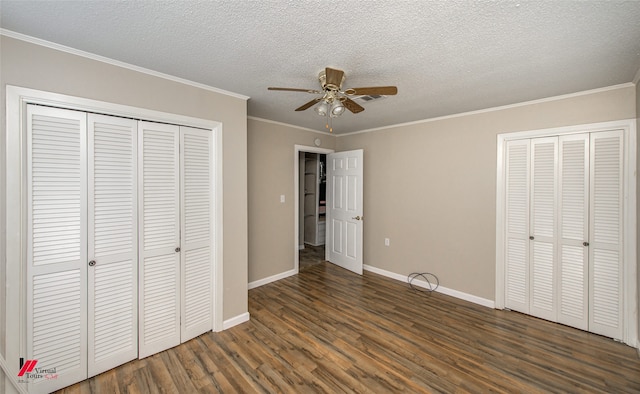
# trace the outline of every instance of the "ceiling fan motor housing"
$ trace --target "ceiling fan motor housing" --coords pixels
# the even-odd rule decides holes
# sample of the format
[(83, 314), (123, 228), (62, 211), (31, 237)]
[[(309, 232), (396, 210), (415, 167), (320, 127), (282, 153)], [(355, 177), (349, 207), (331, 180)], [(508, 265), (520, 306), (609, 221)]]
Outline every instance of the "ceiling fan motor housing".
[(319, 73), (318, 77), (320, 84), (325, 91), (333, 91), (337, 92), (340, 91), (341, 87), (344, 82), (346, 78), (346, 77), (343, 73), (339, 86), (335, 86), (337, 85), (331, 83), (327, 84), (326, 77), (326, 72), (327, 71), (323, 70)]

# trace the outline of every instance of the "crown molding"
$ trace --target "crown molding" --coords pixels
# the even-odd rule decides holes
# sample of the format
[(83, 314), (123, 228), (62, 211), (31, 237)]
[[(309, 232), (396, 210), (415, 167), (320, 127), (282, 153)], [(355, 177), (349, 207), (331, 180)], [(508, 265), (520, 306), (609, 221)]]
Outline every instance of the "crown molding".
[[(449, 115), (421, 120), (368, 129), (364, 130), (336, 135), (337, 137), (341, 137), (364, 133), (372, 132), (426, 123), (450, 119), (498, 111), (530, 105), (556, 101), (571, 98), (630, 87), (635, 87), (633, 82), (626, 83), (600, 88), (573, 93), (534, 100), (512, 104), (484, 109)], [(635, 78), (639, 78), (637, 74)]]
[(108, 64), (138, 72), (164, 79), (205, 90), (244, 100), (247, 100), (251, 97), (243, 95), (185, 79), (155, 71), (98, 55), (44, 40), (5, 29), (0, 28), (0, 36), (5, 36), (37, 45), (64, 52)]

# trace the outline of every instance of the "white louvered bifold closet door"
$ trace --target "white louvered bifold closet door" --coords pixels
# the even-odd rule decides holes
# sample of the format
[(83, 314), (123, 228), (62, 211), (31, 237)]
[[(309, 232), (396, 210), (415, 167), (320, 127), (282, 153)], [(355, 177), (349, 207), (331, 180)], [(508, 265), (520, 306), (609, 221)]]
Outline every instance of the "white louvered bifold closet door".
[(505, 286), (505, 304), (506, 308), (529, 314), (529, 173), (530, 140), (521, 140), (519, 141), (508, 141), (506, 145), (506, 215)]
[(136, 120), (93, 114), (88, 114), (88, 257), (90, 261), (88, 271), (88, 377), (93, 376), (136, 358), (138, 354), (138, 318), (137, 301), (138, 285), (137, 281), (138, 259), (137, 234), (137, 192), (136, 188), (137, 170), (137, 124)]
[[(505, 307), (616, 339), (623, 339), (623, 202), (623, 165), (624, 131), (614, 130), (506, 142), (505, 173), (506, 201), (505, 224)], [(526, 242), (523, 227), (529, 228), (530, 241)]]
[(182, 261), (182, 316), (181, 341), (184, 342), (212, 329), (213, 323), (213, 272), (212, 267), (213, 245), (213, 222), (212, 175), (213, 139), (210, 131), (184, 127), (180, 127), (181, 141), (180, 145), (182, 214), (181, 223), (182, 245), (181, 249)]
[(559, 137), (559, 164), (558, 173), (559, 179), (558, 236), (558, 286), (557, 321), (561, 323), (586, 330), (588, 329), (588, 246), (584, 244), (588, 239), (589, 151), (589, 134), (577, 134)]
[(607, 132), (593, 133), (591, 137), (591, 149), (590, 172), (591, 176), (590, 201), (591, 208), (590, 227), (589, 320), (589, 331), (618, 339), (623, 339), (623, 292), (622, 210), (623, 206), (623, 134), (621, 130)]
[(180, 252), (179, 131), (179, 126), (139, 121), (138, 125), (139, 161), (139, 292), (139, 357), (142, 358), (180, 344)]
[(27, 313), (27, 346), (25, 359), (37, 360), (36, 368), (55, 370), (56, 379), (29, 379), (29, 393), (47, 393), (87, 378), (87, 224), (86, 178), (86, 113), (29, 105), (27, 111), (27, 265), (26, 269), (27, 281), (26, 305)]
[(530, 233), (531, 237), (530, 262), (530, 313), (535, 316), (546, 319), (555, 320), (555, 301), (556, 255), (557, 241), (556, 234), (557, 180), (556, 176), (557, 148), (558, 141), (556, 137), (536, 138), (531, 141), (531, 200)]

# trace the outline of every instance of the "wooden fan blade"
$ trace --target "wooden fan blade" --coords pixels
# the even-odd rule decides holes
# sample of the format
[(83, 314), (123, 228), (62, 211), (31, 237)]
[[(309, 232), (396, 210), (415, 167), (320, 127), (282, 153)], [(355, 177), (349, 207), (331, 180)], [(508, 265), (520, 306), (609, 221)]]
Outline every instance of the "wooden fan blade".
[(296, 109), (294, 110), (297, 111), (303, 111), (311, 107), (321, 100), (322, 99), (321, 97), (310, 101), (310, 102), (307, 103)]
[(288, 91), (303, 92), (315, 94), (319, 94), (323, 93), (323, 92), (316, 90), (305, 89), (293, 88), (272, 87), (271, 87), (268, 87), (268, 90), (281, 91)]
[(345, 71), (330, 68), (326, 66), (325, 72), (326, 80), (326, 84), (329, 85), (333, 85), (339, 88), (340, 88), (342, 81), (343, 76)]
[(350, 111), (355, 114), (361, 112), (365, 110), (365, 108), (361, 106), (357, 103), (349, 98), (345, 97), (344, 96), (344, 100), (342, 102), (344, 106), (345, 107)]
[(397, 86), (380, 86), (378, 87), (367, 87), (353, 88), (347, 89), (346, 93), (350, 95), (397, 95)]

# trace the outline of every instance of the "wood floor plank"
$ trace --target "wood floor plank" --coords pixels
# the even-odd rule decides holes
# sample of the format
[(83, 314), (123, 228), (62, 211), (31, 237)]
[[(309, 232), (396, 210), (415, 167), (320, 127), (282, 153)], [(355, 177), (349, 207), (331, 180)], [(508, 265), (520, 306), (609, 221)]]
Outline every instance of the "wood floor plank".
[(167, 359), (166, 354), (167, 352), (163, 352), (147, 357), (148, 370), (151, 376), (151, 380), (156, 386), (161, 393), (175, 393), (179, 392), (178, 385), (177, 387), (172, 376), (172, 370), (170, 366), (166, 364)]
[(229, 383), (233, 392), (266, 392), (256, 381), (254, 371), (243, 369), (244, 362), (237, 363), (238, 355), (229, 352), (224, 343), (221, 339), (224, 334), (224, 332), (214, 336), (206, 335), (201, 336), (207, 347), (211, 353), (213, 360), (220, 369), (220, 373)]
[[(184, 369), (188, 377), (190, 382), (197, 391), (202, 391), (204, 387), (208, 386), (212, 383), (209, 374), (200, 360), (193, 350), (192, 346), (176, 346), (175, 351), (180, 363)], [(189, 341), (190, 344), (197, 341)]]
[(233, 392), (233, 386), (219, 368), (217, 361), (212, 358), (212, 353), (203, 341), (203, 335), (190, 341), (185, 344), (186, 346), (190, 346), (194, 351), (199, 361), (209, 376), (210, 383), (204, 386), (203, 387), (203, 392)]
[(131, 362), (61, 391), (61, 393), (94, 393), (109, 392), (136, 393), (341, 393), (402, 392), (510, 392), (640, 393), (640, 360), (636, 349), (600, 336), (514, 312), (493, 310), (439, 293), (415, 292), (404, 283), (367, 272), (360, 276), (327, 263), (319, 263), (305, 268), (300, 274), (249, 291), (250, 321), (218, 333), (207, 333), (177, 347), (147, 358)]
[[(138, 360), (125, 364), (125, 365), (129, 364), (136, 365), (143, 364), (143, 367), (136, 369), (135, 378), (136, 376), (136, 382), (135, 386), (137, 390), (143, 393), (157, 394), (164, 391), (164, 389), (159, 388), (157, 384), (161, 382), (156, 382), (153, 377), (150, 370), (151, 368), (148, 363), (148, 359)], [(116, 369), (122, 368), (122, 366)]]
[(141, 394), (141, 392), (138, 388), (133, 363), (127, 363), (122, 366), (122, 368), (112, 370), (116, 373), (116, 380), (119, 388), (119, 392), (124, 393), (137, 394)]

